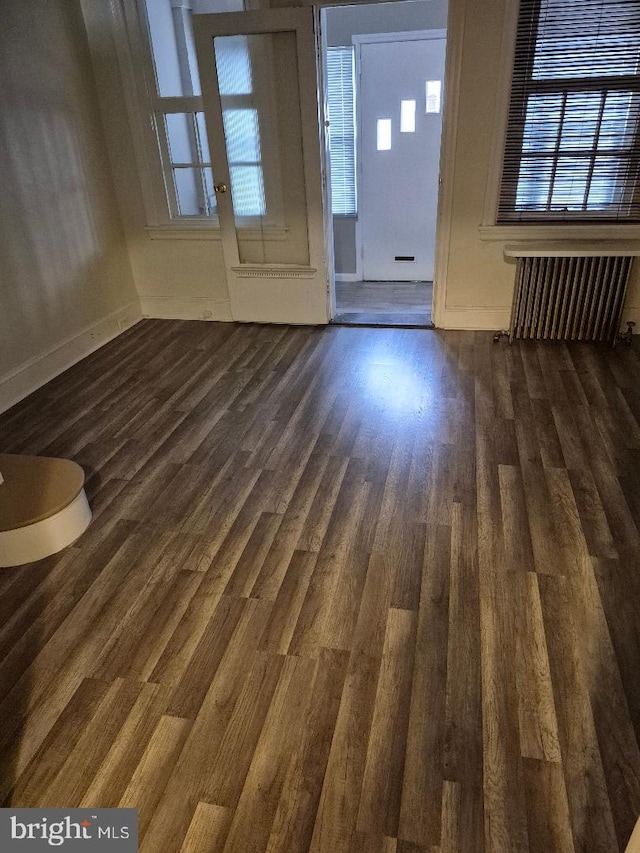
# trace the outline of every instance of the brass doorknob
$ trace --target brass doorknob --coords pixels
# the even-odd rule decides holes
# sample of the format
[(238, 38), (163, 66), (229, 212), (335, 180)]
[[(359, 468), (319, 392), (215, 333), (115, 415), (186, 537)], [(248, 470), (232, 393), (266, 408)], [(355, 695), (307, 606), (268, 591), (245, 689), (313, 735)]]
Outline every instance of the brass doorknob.
[(220, 193), (222, 194), (227, 192), (227, 185), (224, 183), (221, 183), (214, 185), (214, 188), (216, 192), (216, 193)]

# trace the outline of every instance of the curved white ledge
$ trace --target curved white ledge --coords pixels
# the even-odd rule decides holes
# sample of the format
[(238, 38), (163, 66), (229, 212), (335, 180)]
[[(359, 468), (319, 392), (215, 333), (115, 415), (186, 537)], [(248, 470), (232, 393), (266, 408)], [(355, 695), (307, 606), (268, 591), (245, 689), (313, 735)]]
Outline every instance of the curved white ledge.
[(92, 514), (83, 488), (75, 499), (60, 511), (40, 521), (7, 531), (0, 531), (0, 568), (17, 566), (43, 559), (58, 552), (78, 539), (90, 524)]

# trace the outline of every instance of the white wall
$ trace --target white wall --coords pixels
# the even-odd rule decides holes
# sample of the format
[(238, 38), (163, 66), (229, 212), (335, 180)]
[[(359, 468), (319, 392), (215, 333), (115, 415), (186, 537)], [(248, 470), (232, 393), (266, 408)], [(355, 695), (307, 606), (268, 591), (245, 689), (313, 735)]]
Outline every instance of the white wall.
[[(446, 296), (441, 324), (446, 327), (491, 328), (504, 328), (508, 325), (515, 267), (503, 260), (503, 244), (481, 242), (477, 228), (482, 221), (486, 185), (491, 155), (492, 132), (496, 118), (496, 96), (499, 89), (500, 60), (505, 8), (505, 0), (492, 0), (478, 5), (468, 0), (451, 0), (451, 19), (456, 33), (463, 31), (461, 72), (457, 121), (455, 129), (455, 153), (450, 174), (452, 197), (450, 242), (446, 249), (448, 259)], [(445, 92), (445, 109), (451, 108), (455, 92)]]
[[(162, 175), (158, 165), (151, 159), (141, 163), (137, 160), (127, 110), (127, 96), (134, 98), (132, 70), (118, 53), (115, 40), (124, 27), (121, 18), (111, 18), (109, 5), (100, 0), (81, 0), (89, 41), (112, 169), (134, 277), (144, 316), (168, 318), (230, 320), (231, 314), (219, 232), (166, 234), (157, 229), (152, 231), (147, 230), (148, 215), (144, 206), (142, 186), (147, 172), (157, 185), (162, 185)], [(151, 116), (143, 112), (140, 116), (141, 125), (148, 126)], [(129, 92), (124, 90), (128, 81)]]
[(389, 2), (358, 4), (351, 6), (340, 6), (328, 8), (326, 12), (327, 29), (326, 33), (328, 46), (351, 45), (352, 35), (357, 35), (447, 28), (447, 0), (397, 0), (397, 2)]
[(356, 232), (358, 216), (333, 216), (334, 255), (335, 269), (336, 274), (355, 275), (357, 270), (356, 245)]
[(89, 52), (79, 5), (71, 0), (3, 0), (0, 34), (0, 245), (0, 412), (139, 318), (140, 311), (117, 207), (98, 109)]

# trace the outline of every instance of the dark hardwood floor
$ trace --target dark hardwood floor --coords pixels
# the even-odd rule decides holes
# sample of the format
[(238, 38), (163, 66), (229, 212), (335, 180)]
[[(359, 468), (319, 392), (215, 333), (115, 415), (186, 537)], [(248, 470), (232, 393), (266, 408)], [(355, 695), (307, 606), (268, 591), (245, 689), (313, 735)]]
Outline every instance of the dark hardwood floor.
[(640, 809), (640, 365), (634, 349), (575, 344), (492, 343), (491, 334), (395, 329), (279, 327), (148, 320), (141, 323), (0, 417), (0, 445), (5, 451), (67, 456), (83, 464), (95, 520), (76, 545), (38, 564), (0, 571), (0, 787), (5, 806), (138, 806), (143, 853), (458, 853), (469, 851), (609, 853), (624, 849)]

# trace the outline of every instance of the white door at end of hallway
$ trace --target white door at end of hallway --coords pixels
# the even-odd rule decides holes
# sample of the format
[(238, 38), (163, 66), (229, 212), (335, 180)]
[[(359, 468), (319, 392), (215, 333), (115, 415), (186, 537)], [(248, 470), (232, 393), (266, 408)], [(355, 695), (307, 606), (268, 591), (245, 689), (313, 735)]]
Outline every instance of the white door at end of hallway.
[(363, 279), (376, 281), (433, 281), (435, 244), (445, 51), (445, 38), (439, 37), (415, 40), (362, 42), (360, 48), (360, 105), (361, 161), (360, 200)]

